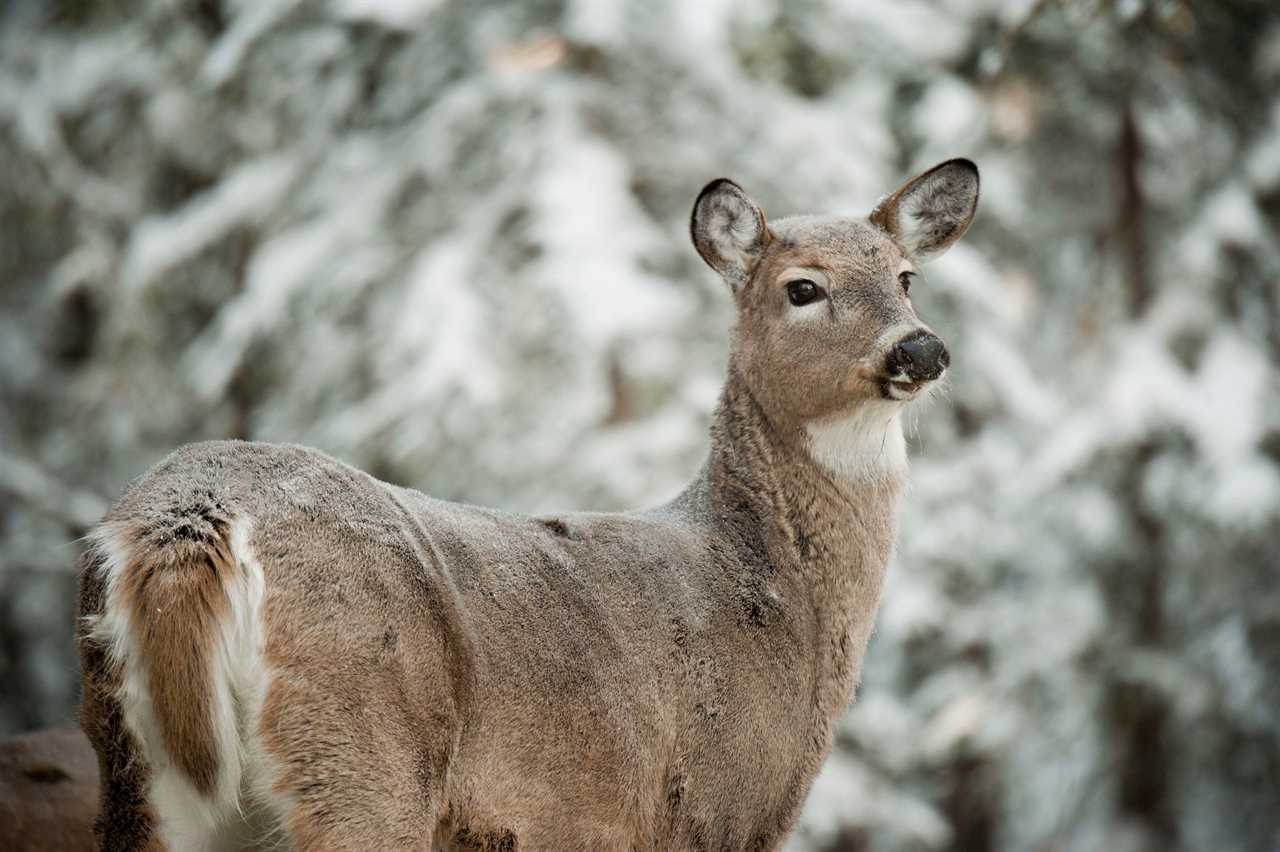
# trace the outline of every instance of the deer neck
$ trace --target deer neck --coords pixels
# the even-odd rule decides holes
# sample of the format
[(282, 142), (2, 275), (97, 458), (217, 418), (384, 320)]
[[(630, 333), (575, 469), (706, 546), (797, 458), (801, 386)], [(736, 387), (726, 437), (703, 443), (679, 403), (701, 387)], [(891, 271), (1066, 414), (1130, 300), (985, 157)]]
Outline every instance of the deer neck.
[[(781, 615), (813, 625), (816, 707), (827, 723), (843, 709), (858, 675), (879, 600), (883, 576), (893, 548), (899, 494), (906, 466), (895, 464), (869, 468), (864, 459), (839, 457), (840, 430), (866, 427), (858, 418), (874, 417), (901, 440), (895, 412), (889, 423), (883, 412), (851, 412), (852, 423), (831, 422), (827, 432), (775, 423), (768, 417), (739, 371), (732, 365), (712, 427), (712, 451), (706, 474), (706, 496), (722, 533), (743, 553), (737, 586), (746, 595), (759, 594), (759, 606), (779, 608)], [(854, 442), (849, 449), (863, 452), (870, 441)]]

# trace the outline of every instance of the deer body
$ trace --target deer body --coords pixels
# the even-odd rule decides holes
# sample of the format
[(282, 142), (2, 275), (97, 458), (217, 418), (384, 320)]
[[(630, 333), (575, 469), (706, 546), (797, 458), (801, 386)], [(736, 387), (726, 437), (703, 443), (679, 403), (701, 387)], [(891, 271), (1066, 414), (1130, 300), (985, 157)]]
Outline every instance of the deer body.
[[(648, 512), (527, 517), (442, 501), (381, 482), (311, 449), (237, 442), (198, 444), (181, 449), (130, 488), (95, 532), (82, 575), (84, 725), (99, 753), (104, 783), (98, 830), (105, 848), (575, 850), (778, 849), (794, 820), (857, 677), (893, 544), (904, 462), (897, 410), (929, 380), (917, 338), (924, 332), (907, 305), (880, 290), (844, 294), (840, 276), (879, 274), (897, 284), (905, 233), (844, 219), (765, 226), (762, 215), (733, 185), (712, 184), (695, 207), (693, 233), (700, 252), (726, 278), (743, 308), (707, 463), (687, 489), (669, 504)], [(795, 291), (795, 268), (825, 281), (829, 315), (777, 310), (775, 281)], [(798, 339), (836, 363), (805, 369), (794, 349)], [(853, 337), (860, 357), (832, 360), (829, 349)], [(804, 398), (776, 375), (792, 361)], [(769, 310), (745, 310), (752, 289)], [(967, 221), (940, 237), (953, 242)]]

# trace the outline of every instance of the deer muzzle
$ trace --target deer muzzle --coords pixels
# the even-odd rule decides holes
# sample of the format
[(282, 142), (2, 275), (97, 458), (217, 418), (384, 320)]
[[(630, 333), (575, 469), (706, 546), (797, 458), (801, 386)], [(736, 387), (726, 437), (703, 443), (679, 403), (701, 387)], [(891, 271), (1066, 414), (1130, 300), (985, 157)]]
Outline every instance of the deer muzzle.
[(886, 371), (892, 380), (902, 378), (913, 384), (936, 380), (950, 364), (950, 356), (942, 339), (928, 330), (919, 330), (907, 336), (894, 345), (887, 358)]

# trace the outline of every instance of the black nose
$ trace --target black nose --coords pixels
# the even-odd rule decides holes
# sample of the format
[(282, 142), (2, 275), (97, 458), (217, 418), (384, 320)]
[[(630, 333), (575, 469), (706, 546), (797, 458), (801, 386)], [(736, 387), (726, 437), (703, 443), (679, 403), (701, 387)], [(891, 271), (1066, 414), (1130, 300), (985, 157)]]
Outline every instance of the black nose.
[(896, 343), (890, 355), (888, 367), (891, 376), (899, 371), (904, 373), (913, 381), (931, 380), (938, 378), (950, 363), (949, 354), (943, 342), (938, 336), (926, 331), (919, 331)]

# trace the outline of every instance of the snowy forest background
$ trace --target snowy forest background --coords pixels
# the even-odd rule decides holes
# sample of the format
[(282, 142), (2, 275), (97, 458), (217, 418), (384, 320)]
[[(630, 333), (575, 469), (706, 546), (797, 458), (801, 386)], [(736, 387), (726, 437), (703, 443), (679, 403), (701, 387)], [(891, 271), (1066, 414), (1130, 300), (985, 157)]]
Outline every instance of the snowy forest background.
[(948, 392), (918, 413), (902, 539), (856, 702), (789, 850), (1280, 850), (1280, 13), (1266, 0), (746, 0), (539, 0), (521, 3), (426, 0), (9, 0), (0, 14), (0, 734), (70, 719), (77, 696), (72, 627), (76, 539), (126, 483), (183, 441), (229, 436), (317, 445), (382, 477), (442, 496), (526, 511), (637, 507), (669, 498), (698, 467), (724, 364), (731, 300), (687, 243), (687, 209), (706, 179), (732, 175), (775, 216), (796, 212), (863, 213), (910, 172), (951, 156), (971, 156), (982, 168), (983, 196), (974, 229), (912, 289), (919, 313), (948, 341), (954, 360)]

